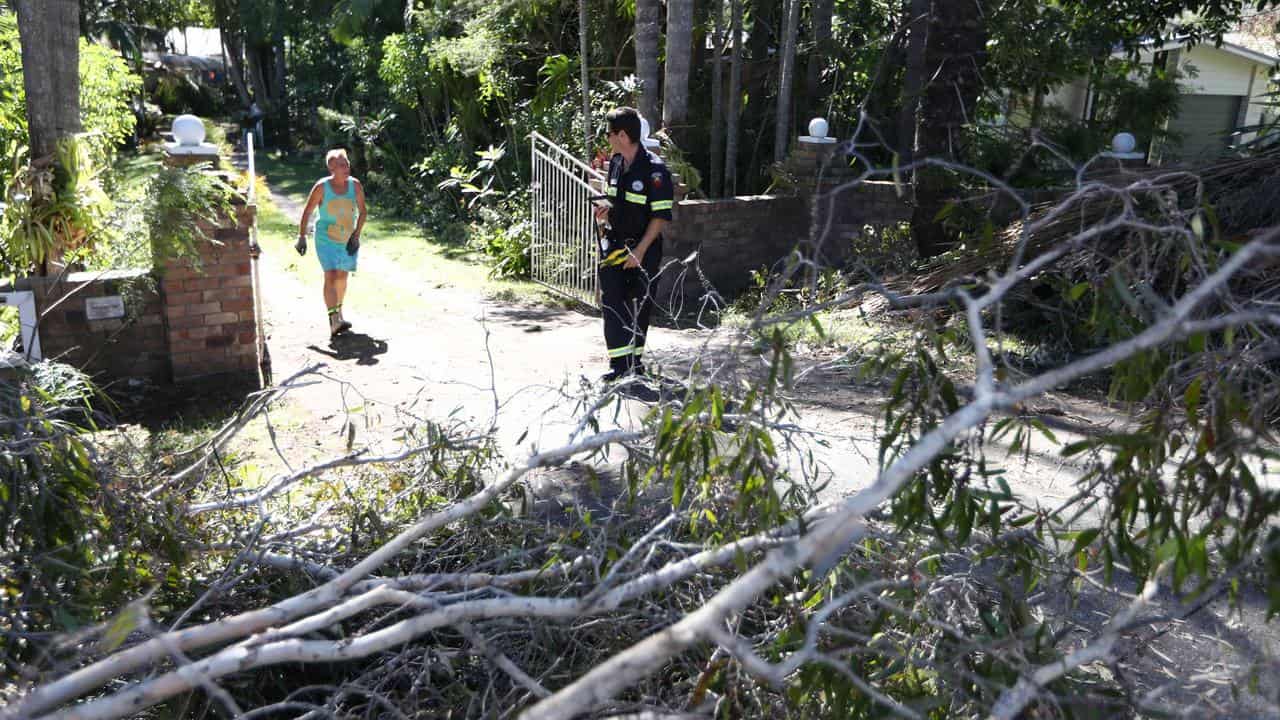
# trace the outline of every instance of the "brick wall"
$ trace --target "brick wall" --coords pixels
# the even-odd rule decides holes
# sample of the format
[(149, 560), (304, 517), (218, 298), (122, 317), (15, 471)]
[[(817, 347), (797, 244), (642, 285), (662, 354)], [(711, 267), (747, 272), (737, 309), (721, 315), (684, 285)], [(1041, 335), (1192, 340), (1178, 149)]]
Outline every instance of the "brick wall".
[[(39, 311), (43, 314), (38, 328), (43, 357), (74, 365), (108, 380), (129, 377), (144, 377), (160, 383), (168, 382), (170, 375), (169, 359), (161, 300), (153, 277), (147, 270), (71, 273), (61, 277), (36, 277), (20, 279), (15, 289), (32, 291)], [(123, 297), (125, 318), (88, 320), (87, 305), (90, 299), (115, 295)]]
[(174, 380), (180, 381), (207, 375), (230, 373), (256, 374), (259, 366), (248, 238), (254, 219), (254, 208), (238, 202), (234, 227), (202, 228), (217, 242), (202, 245), (197, 259), (186, 258), (162, 262), (157, 266), (164, 303), (164, 312)]
[(808, 212), (804, 198), (779, 196), (744, 196), (722, 200), (684, 200), (675, 205), (673, 224), (664, 235), (664, 282), (660, 290), (661, 297), (682, 297), (686, 302), (695, 301), (705, 293), (703, 282), (694, 268), (674, 265), (696, 252), (697, 269), (723, 297), (731, 298), (748, 285), (749, 271), (773, 264), (791, 252), (798, 238), (797, 228), (808, 227)]
[[(232, 375), (257, 384), (259, 366), (249, 245), (255, 210), (240, 200), (235, 205), (235, 222), (224, 227), (201, 227), (215, 242), (202, 243), (195, 258), (159, 260), (153, 269), (71, 273), (63, 277), (33, 277), (20, 279), (13, 289), (32, 291), (40, 315), (39, 334), (43, 357), (69, 363), (95, 375), (100, 382), (142, 376), (158, 383), (180, 382), (212, 375)], [(122, 295), (126, 317), (100, 320), (88, 320), (87, 304), (94, 298)]]
[(824, 183), (811, 202), (811, 248), (807, 254), (825, 266), (840, 266), (851, 260), (855, 240), (869, 227), (882, 228), (909, 220), (911, 211), (904, 198), (899, 197), (897, 188), (893, 182), (866, 181), (856, 182), (848, 178), (833, 178)]
[[(878, 227), (899, 223), (909, 217), (909, 208), (899, 199), (893, 183), (869, 182), (842, 184), (830, 180), (813, 194), (785, 196), (751, 196), (717, 200), (686, 200), (676, 204), (672, 225), (664, 235), (664, 268), (660, 294), (664, 303), (676, 309), (693, 310), (706, 293), (702, 276), (724, 300), (730, 300), (749, 285), (751, 270), (775, 266), (797, 249), (824, 265), (839, 266), (850, 260), (854, 237), (867, 225)], [(697, 268), (681, 264), (695, 251)]]

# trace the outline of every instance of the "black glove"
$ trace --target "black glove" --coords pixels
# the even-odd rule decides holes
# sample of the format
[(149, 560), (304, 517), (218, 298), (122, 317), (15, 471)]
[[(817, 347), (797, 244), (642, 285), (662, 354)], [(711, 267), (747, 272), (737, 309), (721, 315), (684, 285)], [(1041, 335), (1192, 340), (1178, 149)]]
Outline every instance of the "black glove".
[(354, 256), (358, 252), (360, 245), (359, 236), (353, 234), (346, 243), (346, 251), (350, 256)]
[(306, 253), (307, 245), (305, 236), (300, 235), (294, 247), (300, 256), (304, 256)]

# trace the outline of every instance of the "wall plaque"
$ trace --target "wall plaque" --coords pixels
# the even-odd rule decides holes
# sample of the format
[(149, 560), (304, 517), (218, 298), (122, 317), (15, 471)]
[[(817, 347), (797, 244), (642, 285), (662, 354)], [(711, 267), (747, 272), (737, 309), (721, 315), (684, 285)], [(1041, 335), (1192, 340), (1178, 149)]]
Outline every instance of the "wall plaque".
[(85, 311), (87, 320), (97, 320), (122, 318), (126, 315), (122, 296), (117, 295), (103, 297), (85, 298)]

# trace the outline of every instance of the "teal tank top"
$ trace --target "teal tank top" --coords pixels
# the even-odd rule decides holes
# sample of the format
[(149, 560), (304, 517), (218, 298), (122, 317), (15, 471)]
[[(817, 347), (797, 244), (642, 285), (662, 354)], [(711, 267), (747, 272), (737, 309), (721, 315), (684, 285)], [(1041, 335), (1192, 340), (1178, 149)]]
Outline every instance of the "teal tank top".
[(346, 192), (340, 195), (334, 192), (331, 186), (331, 179), (323, 182), (324, 194), (322, 202), (319, 204), (316, 227), (316, 238), (338, 243), (346, 243), (354, 231), (358, 215), (354, 179), (348, 178)]

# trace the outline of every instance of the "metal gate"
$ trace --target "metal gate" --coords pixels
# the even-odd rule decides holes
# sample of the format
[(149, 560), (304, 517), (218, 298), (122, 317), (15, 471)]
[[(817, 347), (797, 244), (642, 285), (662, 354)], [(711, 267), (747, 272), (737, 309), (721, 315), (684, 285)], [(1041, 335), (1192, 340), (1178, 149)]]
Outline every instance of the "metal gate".
[(532, 225), (531, 264), (533, 281), (592, 307), (597, 307), (596, 234), (590, 197), (600, 193), (604, 179), (602, 175), (544, 136), (535, 132), (532, 136)]

